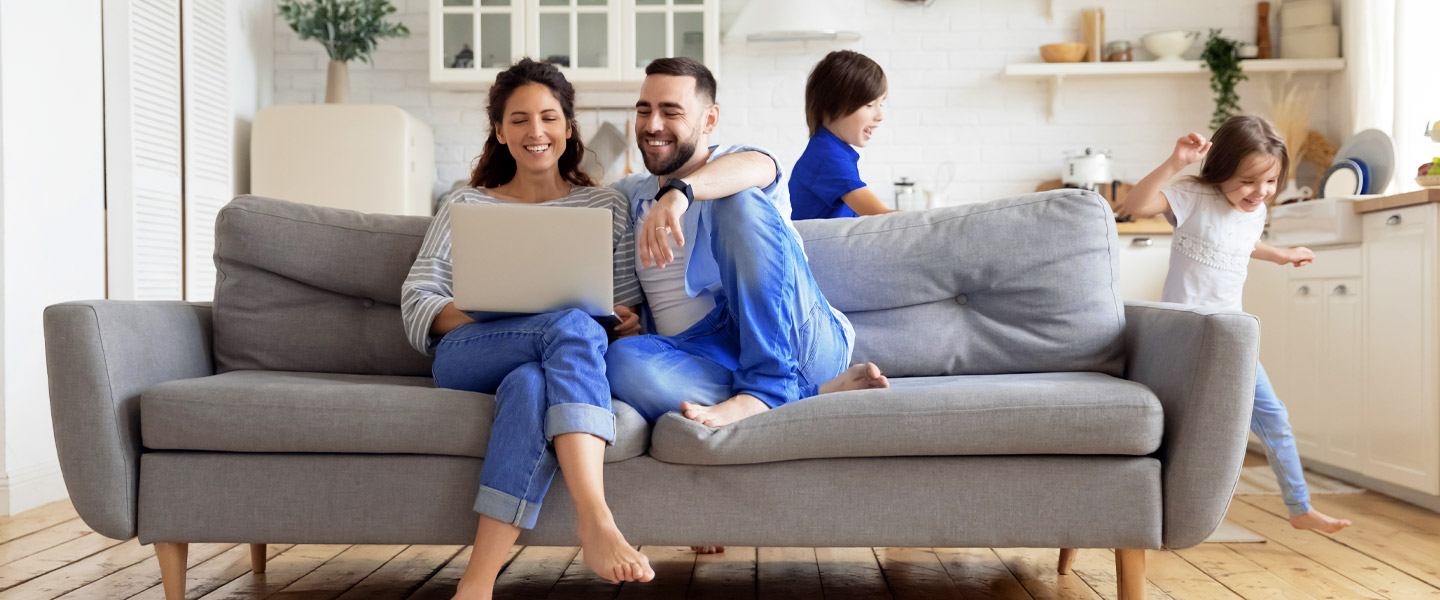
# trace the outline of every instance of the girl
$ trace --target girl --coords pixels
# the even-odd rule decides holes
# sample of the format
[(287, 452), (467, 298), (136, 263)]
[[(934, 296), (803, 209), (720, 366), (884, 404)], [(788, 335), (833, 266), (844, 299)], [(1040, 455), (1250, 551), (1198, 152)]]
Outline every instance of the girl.
[(634, 246), (627, 198), (608, 187), (597, 187), (578, 167), (584, 151), (575, 122), (573, 88), (555, 67), (525, 59), (500, 74), (490, 89), (487, 109), (491, 130), (469, 186), (454, 192), (435, 217), (402, 289), (402, 313), (409, 340), (421, 352), (434, 354), (433, 373), (436, 386), (495, 395), (496, 408), (474, 508), (480, 515), (472, 555), (454, 597), (463, 600), (490, 598), (498, 572), (522, 528), (533, 528), (556, 467), (563, 473), (574, 503), (585, 566), (609, 581), (648, 581), (655, 576), (646, 557), (625, 541), (604, 498), (602, 473), (604, 448), (614, 443), (615, 427), (605, 369), (606, 330), (586, 314), (573, 310), (476, 323), (454, 306), (450, 258), (449, 206), (455, 203), (512, 203), (537, 205), (536, 210), (559, 210), (563, 207), (608, 208), (613, 214), (615, 313), (624, 319), (616, 334), (637, 335), (640, 326), (633, 310), (643, 300), (634, 269)]
[[(1240, 311), (1248, 260), (1254, 258), (1282, 265), (1306, 266), (1315, 254), (1306, 248), (1278, 249), (1259, 242), (1265, 221), (1267, 203), (1276, 196), (1278, 183), (1287, 179), (1289, 166), (1284, 142), (1271, 124), (1261, 118), (1244, 116), (1231, 118), (1215, 134), (1211, 142), (1195, 132), (1179, 139), (1170, 158), (1135, 186), (1121, 211), (1142, 218), (1164, 213), (1175, 227), (1169, 269), (1162, 293), (1162, 301)], [(1277, 478), (1293, 527), (1334, 533), (1349, 525), (1351, 521), (1332, 518), (1312, 508), (1285, 406), (1277, 397), (1263, 368), (1257, 364), (1257, 379), (1251, 429), (1261, 441)], [(1201, 174), (1162, 187), (1188, 165), (1204, 158)]]
[(830, 52), (813, 70), (806, 85), (806, 117), (811, 137), (804, 152), (793, 168), (789, 184), (793, 220), (845, 217), (895, 212), (885, 206), (858, 176), (859, 153), (851, 146), (864, 147), (883, 118), (881, 106), (887, 94), (887, 82), (883, 71), (877, 63), (862, 54), (847, 50)]

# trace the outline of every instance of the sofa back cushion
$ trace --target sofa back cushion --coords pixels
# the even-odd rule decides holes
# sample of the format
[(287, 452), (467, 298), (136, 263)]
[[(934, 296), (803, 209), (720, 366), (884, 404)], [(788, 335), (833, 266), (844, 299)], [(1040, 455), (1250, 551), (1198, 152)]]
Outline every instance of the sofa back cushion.
[(1124, 311), (1117, 280), (1117, 233), (1109, 206), (1095, 193), (1077, 190), (1059, 190), (982, 203), (856, 219), (797, 221), (814, 275), (827, 299), (850, 318), (856, 329), (855, 362), (873, 361), (891, 376), (928, 376), (1073, 371), (1091, 371), (1120, 376), (1123, 370)]
[(369, 214), (243, 195), (219, 211), (215, 235), (217, 279), (214, 303), (214, 346), (217, 371), (273, 370), (390, 375), (430, 375), (430, 358), (414, 350), (406, 340), (399, 309), (400, 290), (431, 220), (427, 218)]

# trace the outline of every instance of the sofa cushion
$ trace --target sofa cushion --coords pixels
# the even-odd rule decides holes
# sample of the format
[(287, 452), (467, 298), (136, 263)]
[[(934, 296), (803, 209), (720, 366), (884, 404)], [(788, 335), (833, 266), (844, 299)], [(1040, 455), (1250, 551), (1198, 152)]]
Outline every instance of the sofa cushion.
[(1163, 428), (1163, 413), (1158, 399), (1143, 385), (1097, 373), (1051, 373), (1045, 374), (935, 377), (895, 379), (890, 389), (855, 391), (819, 396), (782, 406), (723, 428), (711, 429), (670, 412), (657, 421), (652, 435), (650, 455), (669, 463), (704, 465), (750, 464), (814, 458), (857, 457), (997, 455), (1148, 455), (1159, 449)]
[(369, 214), (243, 195), (225, 206), (218, 215), (215, 231), (216, 287), (214, 301), (214, 349), (217, 373), (239, 370), (275, 370), (388, 375), (429, 376), (430, 358), (414, 350), (406, 340), (399, 309), (401, 285), (413, 262), (430, 222), (430, 218)]
[(1035, 194), (983, 203), (849, 219), (822, 219), (797, 222), (815, 279), (831, 304), (847, 314), (856, 328), (855, 360), (876, 362), (891, 377), (1044, 372), (1093, 371), (1119, 376), (1123, 371), (1124, 311), (1116, 277), (1117, 239), (1113, 215), (1104, 200), (1092, 192), (1071, 189)]
[[(144, 391), (141, 400), (142, 444), (149, 449), (235, 452), (425, 454), (484, 457), (494, 413), (494, 399), (491, 395), (435, 388), (430, 378), (260, 371), (237, 371), (209, 377), (171, 381)], [(625, 403), (615, 402), (617, 442), (606, 449), (606, 462), (623, 460), (643, 454), (648, 446), (649, 426), (641, 416)]]

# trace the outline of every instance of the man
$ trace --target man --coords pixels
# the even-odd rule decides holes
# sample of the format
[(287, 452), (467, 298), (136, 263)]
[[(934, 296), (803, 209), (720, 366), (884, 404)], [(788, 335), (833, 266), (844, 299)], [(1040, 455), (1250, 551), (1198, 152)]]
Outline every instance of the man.
[(739, 145), (721, 151), (707, 143), (719, 120), (715, 81), (708, 68), (688, 58), (665, 58), (650, 63), (637, 105), (636, 136), (649, 175), (634, 175), (614, 185), (629, 197), (636, 225), (637, 272), (648, 303), (647, 321), (657, 334), (619, 339), (607, 351), (607, 371), (613, 394), (652, 421), (672, 410), (709, 427), (721, 427), (786, 403), (835, 391), (887, 387), (889, 383), (874, 364), (849, 366), (854, 340), (854, 331), (845, 315), (829, 306), (809, 270), (799, 235), (788, 221), (790, 209), (781, 187), (778, 161), (761, 149)]

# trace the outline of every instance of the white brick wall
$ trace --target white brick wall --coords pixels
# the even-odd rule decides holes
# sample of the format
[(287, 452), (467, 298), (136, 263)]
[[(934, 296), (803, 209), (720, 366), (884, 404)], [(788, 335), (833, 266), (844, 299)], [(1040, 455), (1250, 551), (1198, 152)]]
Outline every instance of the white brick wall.
[[(1039, 80), (1006, 80), (999, 76), (1006, 63), (1038, 61), (1039, 44), (1080, 40), (1080, 4), (1057, 1), (1055, 23), (1046, 23), (1043, 0), (937, 0), (929, 7), (910, 6), (894, 0), (832, 0), (863, 37), (855, 43), (723, 43), (718, 81), (722, 115), (716, 138), (719, 143), (749, 142), (773, 150), (788, 167), (807, 144), (803, 105), (804, 80), (812, 66), (830, 50), (846, 48), (864, 52), (885, 67), (891, 90), (884, 123), (861, 158), (861, 176), (883, 198), (890, 197), (892, 180), (905, 175), (931, 189), (940, 163), (953, 162), (956, 176), (946, 193), (945, 203), (975, 202), (1032, 191), (1038, 182), (1058, 177), (1063, 151), (1091, 146), (1113, 150), (1117, 177), (1135, 182), (1167, 156), (1176, 138), (1189, 131), (1207, 131), (1212, 104), (1206, 76), (1067, 79), (1055, 122), (1045, 122), (1046, 83)], [(483, 92), (440, 91), (427, 86), (428, 0), (402, 0), (399, 16), (412, 30), (411, 39), (383, 41), (372, 66), (351, 63), (351, 102), (396, 104), (432, 125), (437, 139), (437, 191), (465, 177), (486, 136)], [(1138, 41), (1143, 34), (1158, 30), (1222, 28), (1228, 37), (1254, 42), (1256, 22), (1254, 0), (1100, 0), (1085, 4), (1105, 7), (1108, 40), (1127, 39), (1135, 43), (1137, 59), (1149, 58)], [(279, 104), (323, 102), (326, 58), (318, 43), (300, 41), (278, 17), (275, 23), (275, 102)], [(1319, 90), (1311, 126), (1334, 138), (1341, 128), (1329, 123), (1331, 86), (1343, 85), (1339, 75), (1302, 75)], [(622, 126), (628, 111), (591, 109), (580, 114), (581, 130), (587, 135), (607, 120)], [(1262, 111), (1265, 74), (1239, 87), (1244, 109)], [(726, 23), (744, 0), (725, 0)]]

